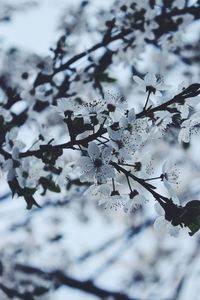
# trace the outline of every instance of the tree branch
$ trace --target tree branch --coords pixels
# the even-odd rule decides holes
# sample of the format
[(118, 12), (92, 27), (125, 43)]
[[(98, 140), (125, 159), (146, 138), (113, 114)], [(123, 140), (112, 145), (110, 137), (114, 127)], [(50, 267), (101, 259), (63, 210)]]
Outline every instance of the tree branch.
[(44, 279), (51, 281), (55, 284), (56, 284), (56, 288), (61, 287), (59, 286), (65, 285), (72, 288), (78, 289), (84, 292), (97, 296), (101, 299), (107, 298), (108, 297), (112, 297), (116, 300), (140, 300), (138, 299), (129, 297), (129, 296), (120, 292), (116, 292), (104, 289), (97, 286), (91, 281), (83, 281), (75, 279), (66, 275), (61, 271), (45, 272), (38, 268), (22, 264), (18, 264), (15, 266), (15, 270), (19, 271), (28, 275), (34, 274)]

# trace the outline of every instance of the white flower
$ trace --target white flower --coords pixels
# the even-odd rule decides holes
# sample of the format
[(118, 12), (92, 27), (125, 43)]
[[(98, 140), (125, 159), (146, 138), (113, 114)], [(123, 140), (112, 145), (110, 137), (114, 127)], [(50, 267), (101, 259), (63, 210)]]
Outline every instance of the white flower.
[(47, 102), (51, 103), (56, 90), (50, 83), (44, 83), (44, 84), (37, 86), (35, 90), (35, 97), (39, 99), (41, 101)]
[(178, 181), (180, 173), (180, 171), (175, 164), (170, 161), (166, 161), (163, 165), (162, 170), (162, 176), (163, 182), (168, 191), (169, 194), (171, 198), (175, 204), (180, 204), (180, 202), (172, 185), (173, 184), (179, 185), (177, 184), (179, 183)]
[(10, 152), (17, 148), (20, 150), (25, 147), (25, 144), (22, 142), (18, 140), (17, 139), (18, 133), (18, 129), (19, 128), (15, 127), (10, 130), (10, 131), (6, 133), (5, 139), (5, 143), (4, 148), (6, 151)]
[(131, 133), (132, 131), (132, 126), (133, 128), (132, 124), (136, 121), (136, 117), (134, 108), (133, 108), (129, 110), (126, 116), (122, 116), (119, 122), (120, 125), (125, 129), (130, 131)]
[(124, 130), (124, 128), (120, 128), (119, 130), (113, 130), (109, 127), (107, 130), (112, 143), (113, 148), (116, 150), (116, 155), (119, 160), (129, 160), (132, 158), (131, 154), (133, 154), (136, 150), (141, 140), (140, 136), (135, 132), (136, 133), (132, 134), (127, 130)]
[(116, 190), (112, 191), (111, 185), (107, 184), (103, 184), (99, 185), (94, 184), (88, 188), (84, 194), (85, 195), (93, 198), (98, 201), (98, 205), (100, 205), (104, 206), (105, 209), (113, 209), (117, 210), (118, 208), (125, 207), (123, 206), (127, 203), (128, 197), (128, 195), (121, 195), (118, 190)]
[(190, 106), (186, 103), (182, 104), (178, 104), (177, 102), (176, 107), (179, 112), (180, 112), (182, 119), (184, 119), (188, 118), (188, 117), (190, 110)]
[(101, 203), (102, 199), (103, 199), (111, 194), (111, 189), (110, 185), (106, 184), (102, 184), (100, 185), (92, 184), (84, 193), (84, 195), (87, 196), (91, 197), (99, 201), (99, 206)]
[(0, 179), (1, 177), (1, 176), (4, 170), (4, 166), (5, 160), (4, 156), (0, 154)]
[(8, 159), (8, 161), (7, 159), (3, 165), (3, 171), (7, 171), (8, 172), (7, 175), (7, 180), (8, 182), (13, 180), (15, 176), (15, 171), (13, 161), (12, 159)]
[[(195, 106), (199, 104), (200, 99), (199, 95), (198, 97), (196, 96), (197, 97), (185, 99), (183, 104), (177, 103), (175, 104), (178, 111), (180, 111), (180, 112), (182, 119), (187, 119), (189, 115), (190, 111), (194, 111), (195, 110)], [(180, 93), (184, 91), (191, 83), (190, 81), (184, 81), (180, 83), (178, 87), (178, 93)], [(176, 89), (176, 93), (177, 95), (177, 91)]]
[(158, 28), (159, 26), (157, 22), (155, 20), (154, 22), (156, 15), (157, 14), (155, 9), (150, 9), (150, 7), (149, 7), (145, 14), (145, 19), (144, 26), (145, 32), (145, 36), (152, 40), (155, 38), (154, 29)]
[(193, 114), (190, 119), (185, 120), (181, 125), (181, 130), (180, 130), (178, 138), (179, 142), (184, 141), (182, 142), (189, 143), (192, 135), (195, 134), (199, 134), (200, 132), (200, 113), (198, 112), (194, 114)]
[(12, 150), (12, 158), (15, 160), (19, 160), (19, 155), (20, 151), (19, 147), (15, 146), (14, 146)]
[(146, 118), (140, 119), (136, 119), (136, 117), (134, 109), (129, 110), (126, 117), (124, 116), (120, 119), (119, 123), (120, 125), (123, 129), (123, 131), (129, 131), (131, 134), (133, 140), (135, 140), (135, 144), (137, 144), (137, 147), (135, 148), (138, 148), (142, 142), (143, 141), (147, 138), (147, 134), (149, 130), (149, 126), (148, 122)]
[(53, 72), (53, 61), (51, 57), (49, 56), (45, 56), (47, 57), (44, 57), (42, 61), (38, 64), (38, 68), (41, 69), (43, 74), (51, 75)]
[(0, 156), (0, 167), (2, 168), (5, 161), (5, 159), (3, 155), (1, 153)]
[(20, 165), (19, 167), (15, 169), (18, 182), (21, 188), (35, 188), (38, 183), (39, 178), (43, 176), (42, 168), (39, 167), (41, 167), (39, 162), (34, 160), (33, 161), (28, 158), (24, 158), (20, 163)]
[(52, 105), (52, 106), (56, 111), (58, 114), (65, 118), (69, 115), (71, 115), (77, 110), (78, 106), (79, 105), (76, 105), (72, 99), (66, 98), (60, 98), (57, 100), (57, 104), (56, 106)]
[(160, 135), (161, 136), (165, 134), (166, 132), (167, 127), (172, 123), (172, 115), (167, 111), (161, 111), (157, 114), (156, 115), (157, 119), (155, 123), (156, 126)]
[(134, 166), (134, 172), (137, 172), (137, 176), (144, 178), (149, 178), (154, 172), (154, 160), (152, 156), (151, 156), (149, 152), (139, 150), (139, 151), (136, 152), (132, 158), (132, 163)]
[(119, 94), (113, 94), (109, 92), (108, 91), (105, 95), (105, 100), (106, 110), (108, 111), (110, 119), (113, 121), (111, 122), (115, 122), (119, 121), (122, 116), (124, 116), (125, 110), (127, 110), (128, 104), (127, 106), (127, 102), (124, 97)]
[(92, 118), (93, 119), (93, 123), (98, 121), (100, 124), (104, 122), (106, 117), (103, 113), (103, 112), (105, 109), (105, 101), (103, 101), (101, 99), (97, 100), (96, 100), (84, 103), (78, 107), (81, 109), (77, 110), (77, 111), (84, 119), (85, 123), (91, 123)]
[(75, 161), (77, 158), (74, 154), (73, 150), (67, 153), (66, 157), (59, 157), (56, 162), (55, 166), (59, 171), (60, 169), (60, 173), (61, 174), (57, 175), (55, 182), (61, 187), (65, 187), (66, 185), (66, 181), (69, 182), (73, 182), (71, 181), (75, 180), (80, 177), (80, 169), (76, 166)]
[(177, 168), (176, 164), (171, 161), (166, 161), (163, 165), (162, 170), (163, 178), (163, 182), (164, 180), (169, 182), (172, 183), (176, 184), (178, 180), (180, 173), (179, 169)]
[(174, 1), (173, 5), (172, 3), (173, 7), (177, 7), (179, 9), (183, 9), (185, 5), (185, 0), (178, 0)]
[(178, 136), (178, 141), (181, 142), (183, 141), (185, 143), (189, 143), (190, 141), (191, 135), (190, 120), (185, 120), (187, 121), (182, 122), (181, 127), (181, 129)]
[(154, 223), (154, 229), (157, 231), (163, 230), (168, 232), (170, 235), (175, 237), (178, 236), (180, 228), (180, 226), (173, 226), (170, 222), (166, 220), (164, 216), (165, 216), (165, 211), (162, 207), (157, 201), (154, 206), (155, 210), (159, 216), (160, 217), (157, 217)]
[(91, 181), (95, 180), (99, 184), (106, 183), (107, 179), (107, 178), (111, 178), (115, 177), (115, 173), (114, 168), (113, 166), (109, 165), (109, 163), (111, 159), (112, 147), (109, 146), (104, 148), (101, 152), (98, 146), (97, 146), (95, 142), (91, 142), (88, 147), (88, 151), (89, 157), (84, 156), (79, 159), (79, 164), (83, 172), (83, 173), (80, 178), (81, 181)]
[(8, 132), (6, 133), (5, 140), (5, 150), (10, 151), (11, 151), (14, 145), (14, 143), (16, 140), (16, 138), (18, 134), (18, 128), (15, 127), (13, 128)]
[(99, 205), (103, 205), (105, 209), (113, 209), (117, 210), (119, 208), (124, 207), (125, 202), (126, 204), (127, 195), (122, 195), (117, 191), (112, 191), (110, 195), (106, 195), (100, 199), (98, 203)]
[(162, 96), (162, 95), (160, 91), (168, 90), (169, 86), (165, 85), (162, 78), (159, 75), (159, 77), (154, 74), (147, 73), (144, 78), (145, 79), (141, 79), (141, 78), (137, 76), (133, 76), (134, 81), (139, 85), (139, 89), (142, 91), (152, 93), (156, 96)]
[(129, 195), (129, 196), (124, 206), (124, 211), (127, 213), (132, 213), (141, 206), (145, 203), (147, 202), (147, 201), (142, 194), (138, 193), (138, 191), (134, 189)]
[(0, 116), (4, 116), (3, 117), (5, 121), (6, 122), (10, 122), (12, 119), (12, 115), (11, 117), (10, 111), (7, 110), (1, 107), (0, 108)]

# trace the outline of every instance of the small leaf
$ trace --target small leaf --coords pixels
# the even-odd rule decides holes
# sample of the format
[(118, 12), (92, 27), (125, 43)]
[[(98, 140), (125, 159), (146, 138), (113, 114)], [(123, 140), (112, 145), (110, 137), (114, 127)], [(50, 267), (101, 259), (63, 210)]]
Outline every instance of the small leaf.
[(37, 203), (33, 197), (34, 196), (24, 196), (24, 198), (27, 204), (27, 209), (30, 210), (34, 204), (36, 206), (39, 208), (41, 208), (41, 206)]
[(99, 76), (99, 81), (104, 82), (111, 83), (116, 82), (116, 79), (111, 77), (109, 77), (109, 75), (105, 72), (100, 75)]
[(200, 214), (195, 220), (194, 222), (188, 225), (188, 228), (192, 231), (190, 232), (189, 233), (190, 237), (191, 236), (195, 234), (200, 228)]
[(60, 193), (61, 190), (60, 189), (59, 185), (56, 184), (53, 180), (49, 178), (41, 177), (39, 181), (42, 186), (44, 190), (44, 195), (47, 189), (48, 190), (49, 190), (56, 193)]
[(190, 233), (189, 231), (189, 235), (194, 235), (200, 228), (200, 201), (198, 200), (192, 200), (186, 204), (184, 208), (183, 221), (184, 225), (188, 227), (191, 231)]

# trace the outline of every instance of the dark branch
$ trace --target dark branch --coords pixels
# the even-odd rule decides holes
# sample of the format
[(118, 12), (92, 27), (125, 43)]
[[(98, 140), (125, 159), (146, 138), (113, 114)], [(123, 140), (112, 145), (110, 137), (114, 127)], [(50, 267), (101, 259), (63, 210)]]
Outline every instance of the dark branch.
[(33, 267), (21, 264), (17, 264), (15, 267), (16, 270), (26, 274), (29, 275), (34, 274), (40, 277), (53, 282), (53, 283), (57, 283), (56, 284), (57, 289), (60, 286), (65, 285), (72, 288), (78, 289), (84, 292), (98, 296), (101, 299), (108, 297), (112, 297), (116, 300), (140, 300), (138, 299), (129, 297), (129, 296), (120, 292), (116, 292), (108, 290), (98, 287), (91, 281), (81, 281), (73, 278), (66, 275), (62, 272), (61, 271), (45, 272), (38, 268)]

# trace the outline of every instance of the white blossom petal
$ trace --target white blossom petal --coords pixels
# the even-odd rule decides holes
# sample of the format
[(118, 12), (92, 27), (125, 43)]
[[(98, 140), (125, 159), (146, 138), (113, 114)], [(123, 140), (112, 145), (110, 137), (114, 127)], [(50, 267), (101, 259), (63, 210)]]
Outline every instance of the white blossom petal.
[(102, 152), (102, 159), (104, 163), (108, 164), (111, 159), (111, 155), (112, 151), (113, 150), (111, 146), (107, 146), (109, 147), (105, 147)]
[(167, 229), (169, 234), (174, 237), (177, 237), (179, 235), (180, 227), (178, 226), (173, 226), (172, 224), (168, 223), (167, 225)]
[(157, 202), (156, 202), (154, 206), (154, 208), (156, 212), (159, 216), (164, 216), (165, 215), (165, 211), (161, 205)]
[(145, 88), (144, 81), (138, 76), (133, 76), (134, 81), (139, 85), (144, 86)]
[(104, 173), (106, 177), (110, 178), (114, 178), (115, 176), (115, 170), (113, 166), (105, 165), (104, 164), (101, 168), (101, 172), (103, 175)]
[(94, 165), (90, 158), (85, 156), (84, 156), (80, 158), (79, 157), (78, 163), (83, 171), (87, 171), (87, 170), (92, 168)]
[(167, 222), (163, 216), (161, 216), (157, 218), (156, 219), (154, 223), (154, 225), (153, 225), (155, 230), (158, 231), (162, 230), (166, 228)]
[(94, 160), (98, 158), (99, 158), (100, 154), (100, 151), (96, 143), (94, 142), (90, 142), (92, 143), (89, 143), (88, 149), (88, 153), (92, 160)]

